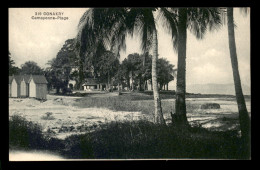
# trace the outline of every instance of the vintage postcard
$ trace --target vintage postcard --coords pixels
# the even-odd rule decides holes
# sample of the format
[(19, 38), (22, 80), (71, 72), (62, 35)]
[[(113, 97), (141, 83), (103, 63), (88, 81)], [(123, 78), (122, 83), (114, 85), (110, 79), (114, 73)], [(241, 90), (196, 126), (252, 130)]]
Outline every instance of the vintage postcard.
[(215, 7), (181, 8), (162, 7), (154, 8), (121, 8), (8, 8), (9, 68), (9, 161), (109, 160), (163, 160), (186, 159), (251, 159), (251, 96), (250, 61), (250, 8)]

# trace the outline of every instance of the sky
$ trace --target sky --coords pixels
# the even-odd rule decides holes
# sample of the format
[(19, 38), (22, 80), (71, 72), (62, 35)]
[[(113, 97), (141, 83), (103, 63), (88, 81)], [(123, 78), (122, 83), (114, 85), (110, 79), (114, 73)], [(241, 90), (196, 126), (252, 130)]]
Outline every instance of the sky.
[[(75, 37), (77, 33), (77, 26), (80, 18), (87, 9), (88, 8), (9, 8), (9, 49), (12, 58), (15, 62), (15, 65), (19, 67), (27, 61), (35, 61), (39, 66), (43, 68), (47, 67), (46, 63), (53, 58), (55, 58), (58, 52), (61, 48), (66, 40)], [(233, 77), (230, 58), (229, 54), (227, 25), (223, 25), (219, 30), (207, 33), (204, 39), (198, 40), (188, 30), (187, 39), (187, 56), (186, 61), (187, 85), (192, 84), (205, 84), (209, 83), (224, 84), (228, 84), (233, 83)], [(250, 86), (250, 14), (243, 16), (237, 7), (234, 11), (234, 18), (236, 26), (235, 31), (237, 51), (241, 80), (242, 84)], [(158, 35), (158, 48), (159, 58), (162, 57), (168, 59), (177, 69), (177, 53), (173, 50), (171, 37), (160, 24), (157, 25)], [(127, 38), (126, 43), (126, 51), (121, 51), (120, 53), (121, 61), (133, 52), (141, 53), (140, 48), (139, 36), (135, 36), (132, 38)], [(46, 20), (34, 19), (31, 17), (45, 17), (54, 12), (65, 20), (52, 20), (50, 19)], [(176, 84), (176, 80), (171, 83)]]

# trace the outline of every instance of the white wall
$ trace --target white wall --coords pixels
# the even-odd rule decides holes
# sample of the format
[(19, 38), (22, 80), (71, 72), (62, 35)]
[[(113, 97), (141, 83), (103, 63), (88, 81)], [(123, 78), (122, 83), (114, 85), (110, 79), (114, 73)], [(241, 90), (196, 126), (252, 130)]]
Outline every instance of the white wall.
[(36, 97), (36, 85), (34, 81), (32, 80), (34, 79), (32, 79), (29, 84), (29, 97)]
[(17, 84), (15, 80), (15, 78), (12, 82), (11, 87), (11, 92), (12, 96), (10, 97), (18, 97), (18, 89)]
[(9, 97), (11, 97), (11, 84), (9, 84)]
[(26, 95), (26, 84), (24, 80), (22, 81), (21, 82), (21, 96), (25, 97)]

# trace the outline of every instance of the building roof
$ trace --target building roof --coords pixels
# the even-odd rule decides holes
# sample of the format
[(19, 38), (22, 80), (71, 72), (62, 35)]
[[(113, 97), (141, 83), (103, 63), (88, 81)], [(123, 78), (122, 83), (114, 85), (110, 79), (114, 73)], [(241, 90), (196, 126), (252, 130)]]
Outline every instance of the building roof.
[(46, 76), (40, 75), (31, 75), (30, 78), (29, 82), (32, 78), (36, 84), (47, 84), (48, 83), (45, 77)]
[(31, 79), (32, 78), (36, 84), (46, 84), (48, 83), (45, 77), (46, 76), (40, 75), (16, 75), (12, 76), (9, 76), (9, 83), (10, 85), (12, 81), (14, 78), (19, 85), (24, 78), (24, 81), (27, 83), (29, 83), (29, 82)]
[(17, 84), (20, 84), (22, 80), (23, 76), (21, 75), (15, 75), (14, 74), (13, 79), (15, 79)]
[(82, 85), (95, 85), (99, 84), (99, 81), (97, 79), (89, 78), (87, 79), (86, 79), (85, 83)]
[(102, 82), (97, 79), (92, 78), (88, 78), (85, 80), (85, 84), (84, 82), (83, 86), (88, 85), (93, 85), (102, 84), (106, 84)]
[(32, 76), (28, 75), (23, 75), (22, 80), (25, 79), (23, 80), (27, 83), (29, 83), (30, 77)]

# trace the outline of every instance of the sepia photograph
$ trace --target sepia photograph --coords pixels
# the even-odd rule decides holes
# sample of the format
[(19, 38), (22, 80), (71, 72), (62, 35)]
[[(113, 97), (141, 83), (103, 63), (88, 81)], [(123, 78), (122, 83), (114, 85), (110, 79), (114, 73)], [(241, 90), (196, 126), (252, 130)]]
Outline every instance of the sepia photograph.
[(90, 8), (8, 8), (8, 41), (9, 75), (8, 91), (9, 141), (9, 161), (35, 161), (122, 160), (196, 160), (200, 159), (235, 160), (251, 160), (251, 46), (250, 7), (114, 7), (104, 8), (92, 7)]

